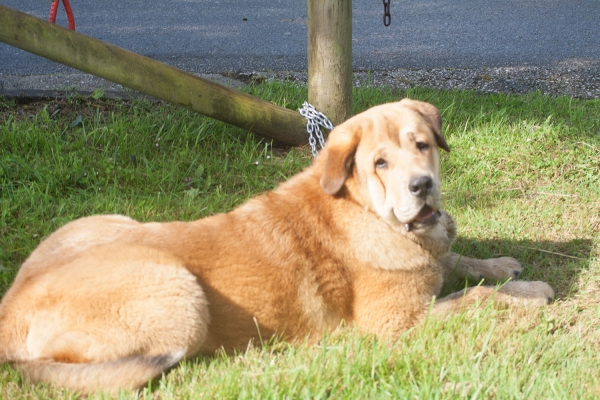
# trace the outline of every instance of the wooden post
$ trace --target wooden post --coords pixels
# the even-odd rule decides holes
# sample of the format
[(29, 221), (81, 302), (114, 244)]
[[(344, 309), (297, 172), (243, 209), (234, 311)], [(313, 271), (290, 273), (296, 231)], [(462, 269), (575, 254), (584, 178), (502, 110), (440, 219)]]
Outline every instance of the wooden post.
[(308, 143), (308, 134), (306, 130), (306, 120), (299, 113), (206, 80), (148, 58), (101, 41), (63, 28), (4, 6), (0, 5), (0, 41), (49, 59), (98, 76), (149, 95), (192, 110), (219, 120), (288, 144), (299, 145)]
[(340, 124), (352, 115), (352, 0), (307, 0), (308, 4), (308, 101), (319, 111), (323, 113), (336, 125)]

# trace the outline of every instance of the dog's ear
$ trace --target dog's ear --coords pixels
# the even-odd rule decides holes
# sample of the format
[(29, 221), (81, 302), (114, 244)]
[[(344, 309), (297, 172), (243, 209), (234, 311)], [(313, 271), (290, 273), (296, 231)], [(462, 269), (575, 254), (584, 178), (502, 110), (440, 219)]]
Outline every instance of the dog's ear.
[(347, 123), (334, 129), (330, 134), (326, 145), (323, 150), (324, 154), (320, 155), (325, 157), (323, 171), (320, 180), (320, 187), (328, 194), (333, 195), (337, 193), (342, 187), (353, 167), (353, 157), (360, 140), (360, 127), (351, 125), (349, 127)]
[(434, 106), (428, 103), (409, 99), (403, 99), (400, 103), (414, 110), (424, 117), (433, 130), (439, 147), (449, 152), (451, 151), (442, 132), (442, 119), (440, 111)]

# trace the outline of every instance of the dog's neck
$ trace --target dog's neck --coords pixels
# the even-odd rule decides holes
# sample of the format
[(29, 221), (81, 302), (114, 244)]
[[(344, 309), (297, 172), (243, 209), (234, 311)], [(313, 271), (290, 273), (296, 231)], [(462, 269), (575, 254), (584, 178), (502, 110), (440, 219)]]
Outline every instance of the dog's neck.
[[(308, 235), (314, 236), (307, 241), (318, 241), (324, 246), (336, 240), (349, 241), (356, 250), (356, 256), (366, 264), (383, 269), (416, 268), (420, 265), (430, 265), (432, 258), (438, 259), (447, 253), (456, 235), (455, 223), (449, 215), (443, 212), (437, 225), (422, 233), (407, 232), (399, 227), (393, 227), (377, 215), (373, 209), (364, 201), (352, 174), (337, 194), (331, 195), (324, 192), (320, 186), (320, 164), (316, 163), (297, 176), (282, 184), (270, 194), (266, 195), (262, 201), (287, 202), (287, 206), (278, 208), (286, 208), (291, 212), (300, 212), (323, 226)], [(297, 193), (303, 193), (311, 198), (304, 198), (302, 202), (303, 206), (301, 210), (297, 207)], [(315, 238), (316, 231), (325, 236), (322, 238)], [(346, 255), (334, 255), (334, 257), (347, 258)], [(364, 235), (369, 231), (369, 236)], [(400, 240), (403, 244), (399, 245)]]

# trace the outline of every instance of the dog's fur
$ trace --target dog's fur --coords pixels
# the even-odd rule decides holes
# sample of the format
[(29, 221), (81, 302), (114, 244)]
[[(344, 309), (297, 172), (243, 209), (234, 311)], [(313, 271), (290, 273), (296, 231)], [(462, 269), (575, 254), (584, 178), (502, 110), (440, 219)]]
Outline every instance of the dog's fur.
[(491, 298), (504, 303), (546, 304), (554, 296), (551, 288), (543, 282), (510, 282), (501, 287), (477, 286), (430, 303), (450, 275), (501, 280), (517, 277), (522, 267), (512, 257), (479, 261), (448, 252), (456, 233), (452, 218), (440, 210), (440, 159), (437, 147), (449, 150), (441, 131), (441, 113), (430, 104), (405, 99), (400, 102), (377, 106), (346, 121), (331, 132), (327, 144), (311, 166), (273, 191), (255, 198), (231, 212), (191, 222), (140, 223), (123, 216), (96, 216), (74, 220), (46, 238), (24, 263), (0, 306), (0, 361), (12, 363), (33, 381), (42, 381), (84, 392), (140, 387), (185, 357), (246, 348), (251, 341), (278, 335), (290, 341), (318, 337), (343, 323), (391, 340), (426, 317), (429, 312), (444, 314)]

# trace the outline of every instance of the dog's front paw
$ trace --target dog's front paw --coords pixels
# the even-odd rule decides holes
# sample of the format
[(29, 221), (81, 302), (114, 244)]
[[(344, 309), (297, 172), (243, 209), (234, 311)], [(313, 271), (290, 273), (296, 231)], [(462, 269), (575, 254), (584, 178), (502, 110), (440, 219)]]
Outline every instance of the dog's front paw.
[(484, 279), (502, 282), (510, 279), (515, 280), (521, 275), (523, 268), (522, 264), (517, 260), (511, 257), (501, 257), (499, 258), (485, 259), (485, 268), (481, 271)]
[(504, 285), (497, 291), (503, 295), (505, 301), (514, 304), (536, 306), (543, 306), (548, 304), (554, 300), (554, 290), (547, 283), (540, 281), (517, 281), (515, 282), (509, 282)]

